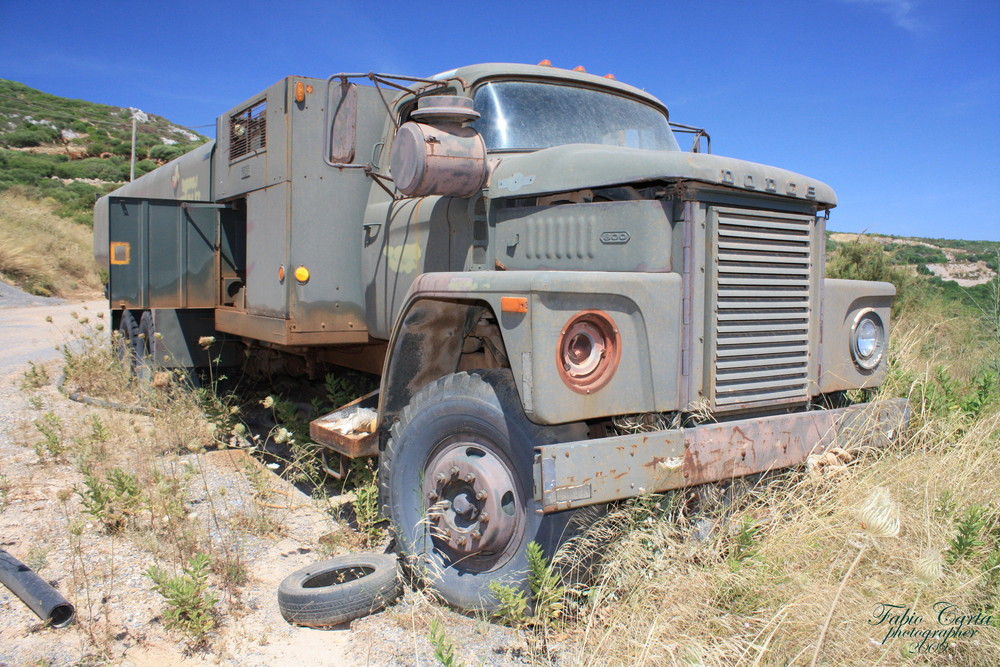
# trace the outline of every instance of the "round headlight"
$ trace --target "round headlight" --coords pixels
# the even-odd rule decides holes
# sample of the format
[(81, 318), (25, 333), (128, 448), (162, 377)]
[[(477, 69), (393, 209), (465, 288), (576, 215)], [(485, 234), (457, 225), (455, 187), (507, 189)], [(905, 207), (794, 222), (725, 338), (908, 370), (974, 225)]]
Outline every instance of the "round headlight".
[(605, 313), (598, 311), (580, 311), (562, 329), (557, 348), (557, 370), (564, 383), (576, 392), (589, 394), (604, 386), (613, 376), (617, 368), (621, 352), (621, 341), (619, 331), (613, 322)]
[(883, 355), (886, 339), (884, 326), (882, 320), (876, 312), (871, 310), (861, 312), (855, 320), (852, 332), (852, 342), (851, 349), (855, 362), (862, 368), (866, 370), (872, 370), (878, 365)]

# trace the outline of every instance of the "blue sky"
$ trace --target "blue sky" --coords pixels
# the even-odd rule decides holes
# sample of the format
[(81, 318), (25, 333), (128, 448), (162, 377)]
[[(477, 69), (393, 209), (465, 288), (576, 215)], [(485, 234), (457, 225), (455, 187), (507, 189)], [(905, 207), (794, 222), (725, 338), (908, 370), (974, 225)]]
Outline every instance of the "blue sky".
[(85, 2), (0, 0), (0, 76), (58, 95), (141, 109), (189, 126), (210, 124), (222, 112), (287, 74), (323, 77), (338, 71), (376, 71), (424, 76), (473, 62), (537, 62), (546, 57), (559, 67), (582, 66), (648, 90), (668, 104), (673, 120), (709, 129), (715, 153), (774, 165), (816, 177), (835, 187), (840, 203), (829, 221), (833, 230), (1000, 241), (1000, 84), (1000, 2), (965, 0), (779, 0), (696, 2), (504, 2), (500, 3), (258, 2)]

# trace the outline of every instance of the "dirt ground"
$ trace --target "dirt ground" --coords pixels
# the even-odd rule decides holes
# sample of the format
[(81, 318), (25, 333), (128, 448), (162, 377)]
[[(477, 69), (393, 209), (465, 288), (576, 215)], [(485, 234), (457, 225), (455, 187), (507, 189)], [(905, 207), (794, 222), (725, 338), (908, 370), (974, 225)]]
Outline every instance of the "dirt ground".
[[(437, 665), (428, 635), (429, 620), (438, 618), (465, 664), (525, 664), (525, 640), (516, 631), (453, 613), (409, 589), (402, 600), (385, 611), (342, 626), (321, 630), (290, 626), (279, 616), (275, 589), (287, 574), (333, 553), (349, 553), (358, 542), (347, 526), (333, 517), (328, 499), (314, 500), (275, 475), (242, 449), (171, 455), (152, 461), (133, 461), (136, 467), (153, 465), (184, 473), (184, 512), (215, 557), (233, 557), (241, 563), (249, 578), (240, 586), (225, 586), (215, 574), (209, 581), (218, 598), (216, 627), (202, 644), (194, 644), (177, 631), (165, 627), (163, 599), (154, 591), (146, 572), (151, 565), (172, 566), (162, 547), (149, 541), (154, 531), (110, 534), (91, 516), (84, 513), (78, 493), (84, 479), (72, 457), (42, 457), (36, 450), (42, 435), (34, 423), (50, 412), (58, 417), (65, 433), (82, 433), (94, 414), (114, 432), (152, 436), (150, 419), (68, 401), (54, 386), (62, 367), (55, 347), (64, 341), (77, 315), (95, 316), (107, 306), (101, 302), (73, 303), (6, 300), (0, 303), (0, 434), (0, 547), (32, 567), (77, 607), (77, 622), (64, 630), (48, 628), (15, 596), (0, 585), (0, 666), (108, 663), (135, 665), (229, 664), (236, 665)], [(260, 503), (247, 479), (265, 475), (269, 501)], [(48, 378), (29, 388), (24, 385), (32, 364), (44, 366)], [(122, 437), (117, 454), (128, 460), (129, 439)], [(247, 517), (263, 518), (266, 529), (254, 529)]]

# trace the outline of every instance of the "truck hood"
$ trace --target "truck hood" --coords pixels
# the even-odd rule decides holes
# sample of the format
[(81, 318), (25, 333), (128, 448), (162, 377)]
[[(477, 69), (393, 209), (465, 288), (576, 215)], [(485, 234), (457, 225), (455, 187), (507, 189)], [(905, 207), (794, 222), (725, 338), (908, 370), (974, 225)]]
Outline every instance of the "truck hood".
[(501, 156), (493, 168), (488, 183), (492, 198), (525, 197), (584, 189), (666, 180), (695, 181), (763, 194), (816, 202), (824, 209), (836, 206), (836, 196), (832, 188), (821, 182), (793, 172), (769, 166), (721, 156), (677, 151), (656, 151), (591, 144), (569, 144), (522, 154)]

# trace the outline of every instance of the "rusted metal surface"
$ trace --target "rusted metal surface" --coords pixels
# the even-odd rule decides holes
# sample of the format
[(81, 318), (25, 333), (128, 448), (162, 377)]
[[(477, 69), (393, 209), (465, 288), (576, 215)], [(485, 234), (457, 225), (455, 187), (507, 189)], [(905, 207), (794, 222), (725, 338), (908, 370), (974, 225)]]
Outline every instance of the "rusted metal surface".
[(389, 345), (390, 361), (382, 378), (379, 408), (380, 420), (389, 420), (405, 407), (415, 393), (432, 381), (457, 371), (466, 333), (477, 324), (483, 307), (466, 303), (428, 299), (421, 299), (410, 304)]
[(508, 552), (524, 521), (524, 510), (515, 505), (523, 501), (517, 489), (517, 482), (509, 464), (490, 448), (477, 443), (460, 441), (447, 445), (432, 458), (425, 468), (422, 491), (427, 502), (429, 519), (432, 523), (432, 532), (454, 555), (468, 566), (478, 558), (495, 559), (497, 555)]
[(378, 392), (374, 391), (345, 405), (330, 413), (310, 422), (310, 437), (318, 444), (324, 445), (349, 458), (365, 457), (378, 455), (378, 436), (376, 428), (368, 433), (351, 433), (345, 434), (337, 430), (337, 426), (350, 416), (359, 408), (376, 408), (378, 401)]
[(724, 480), (800, 464), (810, 454), (822, 452), (834, 445), (848, 449), (859, 446), (884, 445), (908, 420), (908, 403), (904, 398), (828, 411), (821, 410), (703, 425), (695, 427), (536, 447), (535, 488), (546, 513), (683, 487)]
[(487, 177), (486, 148), (482, 138), (474, 129), (454, 123), (440, 123), (433, 125), (408, 121), (400, 127), (394, 139), (391, 156), (391, 172), (396, 185), (403, 194), (416, 196), (439, 195), (461, 197), (471, 196), (480, 190)]
[(218, 331), (285, 346), (310, 345), (351, 344), (367, 343), (369, 340), (367, 331), (363, 329), (359, 330), (348, 326), (348, 316), (336, 317), (331, 315), (329, 329), (308, 331), (299, 330), (295, 320), (282, 317), (272, 317), (250, 314), (233, 309), (215, 308), (215, 326)]
[(622, 349), (620, 333), (612, 318), (604, 311), (588, 310), (575, 314), (562, 329), (556, 349), (556, 368), (562, 381), (572, 390), (579, 393), (589, 394), (602, 388), (613, 378), (620, 362)]

